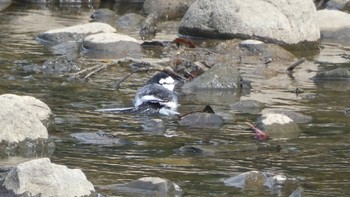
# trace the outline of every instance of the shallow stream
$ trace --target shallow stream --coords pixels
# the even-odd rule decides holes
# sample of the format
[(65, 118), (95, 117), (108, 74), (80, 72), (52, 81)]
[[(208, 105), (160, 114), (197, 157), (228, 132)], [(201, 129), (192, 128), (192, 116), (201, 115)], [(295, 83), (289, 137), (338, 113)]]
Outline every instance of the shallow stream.
[[(56, 55), (37, 42), (34, 37), (41, 32), (71, 25), (88, 23), (93, 7), (63, 7), (14, 3), (0, 12), (0, 94), (10, 93), (22, 95), (31, 95), (45, 102), (52, 110), (55, 116), (55, 130), (50, 133), (56, 143), (56, 149), (51, 158), (52, 162), (83, 170), (89, 180), (95, 185), (123, 183), (146, 176), (155, 176), (169, 179), (177, 183), (183, 190), (185, 196), (286, 196), (290, 193), (277, 194), (267, 189), (262, 191), (245, 191), (224, 185), (222, 180), (234, 175), (251, 170), (283, 172), (291, 177), (300, 178), (306, 196), (347, 196), (350, 192), (350, 117), (344, 114), (344, 109), (349, 107), (350, 87), (348, 82), (326, 83), (316, 84), (310, 79), (319, 68), (348, 67), (350, 60), (341, 54), (349, 54), (349, 46), (322, 43), (324, 47), (318, 55), (307, 56), (308, 61), (299, 67), (291, 77), (282, 72), (271, 78), (256, 77), (248, 65), (243, 72), (244, 76), (254, 79), (251, 92), (244, 95), (228, 92), (207, 92), (199, 96), (181, 96), (180, 101), (181, 105), (179, 111), (183, 113), (201, 109), (207, 104), (212, 105), (215, 111), (225, 118), (225, 124), (220, 128), (193, 129), (179, 126), (174, 118), (160, 117), (164, 121), (165, 129), (149, 131), (143, 127), (150, 118), (144, 115), (102, 114), (93, 111), (98, 108), (112, 106), (130, 106), (135, 91), (151, 76), (144, 74), (140, 74), (125, 81), (119, 90), (114, 90), (112, 84), (130, 70), (125, 67), (114, 67), (85, 82), (71, 81), (57, 74), (45, 74), (25, 71), (26, 65), (39, 64)], [(298, 138), (289, 140), (260, 142), (254, 139), (252, 132), (244, 122), (254, 122), (259, 115), (245, 114), (234, 112), (227, 106), (239, 100), (255, 99), (266, 104), (265, 110), (277, 108), (292, 109), (312, 117), (311, 123), (299, 124), (303, 134)], [(99, 131), (115, 134), (129, 143), (119, 146), (86, 145), (78, 142), (70, 135), (79, 132), (96, 132)], [(83, 69), (97, 62), (77, 53), (78, 62)], [(200, 146), (204, 151), (199, 153), (182, 151), (182, 146)], [(302, 88), (304, 93), (297, 95), (293, 92), (297, 88)], [(0, 160), (0, 165), (12, 159)]]

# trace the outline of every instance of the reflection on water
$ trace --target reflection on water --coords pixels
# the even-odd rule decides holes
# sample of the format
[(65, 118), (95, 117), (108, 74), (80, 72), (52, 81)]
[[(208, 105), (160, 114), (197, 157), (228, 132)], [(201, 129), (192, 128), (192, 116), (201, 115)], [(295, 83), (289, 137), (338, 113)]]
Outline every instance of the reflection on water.
[[(114, 67), (100, 74), (100, 78), (92, 78), (86, 82), (70, 82), (63, 77), (32, 72), (24, 72), (23, 65), (39, 64), (55, 55), (36, 42), (34, 37), (37, 33), (51, 29), (89, 22), (92, 7), (65, 9), (43, 5), (13, 4), (0, 10), (0, 67), (0, 93), (13, 93), (21, 95), (32, 95), (42, 100), (49, 105), (55, 114), (56, 128), (50, 133), (56, 141), (56, 150), (52, 158), (53, 162), (81, 169), (87, 174), (88, 179), (96, 185), (120, 183), (147, 176), (155, 176), (167, 178), (179, 184), (188, 196), (244, 196), (276, 196), (268, 191), (251, 192), (224, 186), (222, 180), (236, 174), (250, 170), (270, 170), (283, 172), (293, 177), (302, 178), (306, 196), (344, 196), (349, 193), (350, 173), (349, 116), (344, 115), (343, 109), (349, 107), (349, 99), (348, 83), (337, 84), (333, 83), (315, 84), (310, 79), (318, 69), (318, 65), (310, 61), (298, 67), (291, 78), (281, 69), (273, 76), (254, 76), (254, 69), (247, 65), (242, 70), (244, 77), (253, 79), (253, 88), (249, 94), (241, 95), (229, 92), (208, 92), (180, 96), (180, 112), (184, 113), (194, 110), (201, 110), (205, 104), (212, 104), (215, 112), (236, 118), (225, 118), (225, 124), (222, 128), (192, 129), (179, 126), (174, 118), (156, 117), (164, 120), (164, 130), (150, 131), (142, 126), (149, 117), (143, 115), (121, 114), (101, 114), (93, 110), (107, 106), (124, 107), (129, 106), (136, 90), (150, 75), (142, 74), (132, 77), (125, 82), (119, 90), (113, 90), (112, 84), (123, 76), (129, 69), (124, 67)], [(303, 132), (300, 138), (286, 141), (271, 141), (264, 143), (255, 141), (244, 122), (253, 122), (258, 115), (240, 114), (233, 114), (228, 105), (240, 100), (257, 100), (265, 104), (269, 108), (286, 108), (296, 110), (313, 117), (313, 122), (300, 125)], [(70, 134), (80, 132), (96, 132), (101, 131), (113, 134), (132, 143), (121, 146), (85, 145), (74, 139)], [(97, 63), (79, 56), (78, 61), (82, 67)], [(200, 147), (201, 152), (185, 152), (182, 147)], [(302, 88), (305, 92), (298, 96), (293, 92), (297, 88)], [(0, 163), (8, 163), (19, 158), (11, 158)], [(317, 95), (312, 99), (307, 99), (306, 94)]]

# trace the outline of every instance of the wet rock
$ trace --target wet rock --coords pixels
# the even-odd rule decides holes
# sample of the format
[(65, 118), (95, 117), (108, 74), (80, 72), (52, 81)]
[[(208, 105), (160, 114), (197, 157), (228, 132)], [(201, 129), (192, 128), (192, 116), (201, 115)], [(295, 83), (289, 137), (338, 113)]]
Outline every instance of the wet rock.
[(348, 69), (342, 68), (337, 68), (332, 70), (326, 71), (322, 71), (317, 73), (313, 79), (317, 81), (337, 80), (350, 80), (350, 71)]
[(191, 113), (184, 116), (179, 120), (179, 124), (183, 126), (187, 126), (192, 127), (199, 128), (218, 127), (222, 126), (222, 125), (224, 122), (223, 118), (217, 115), (212, 113), (200, 112), (194, 112), (196, 113)]
[(90, 35), (84, 38), (82, 46), (86, 53), (92, 54), (95, 53), (104, 53), (100, 55), (109, 55), (107, 54), (113, 55), (120, 58), (127, 56), (136, 56), (141, 54), (141, 47), (137, 40), (129, 36), (121, 34), (113, 33), (98, 33), (100, 34), (96, 34)]
[(320, 27), (321, 33), (321, 37), (328, 40), (335, 41), (341, 44), (343, 40), (347, 40), (350, 39), (350, 14), (345, 13), (337, 10), (319, 10), (321, 11), (317, 11), (317, 21)]
[(92, 18), (94, 22), (101, 22), (106, 23), (112, 25), (113, 25), (116, 18), (116, 13), (113, 11), (109, 9), (105, 8), (101, 8), (96, 10), (95, 10), (90, 17), (91, 18)]
[[(241, 38), (245, 39), (254, 37), (267, 42), (271, 42), (286, 45), (293, 45), (302, 44), (304, 47), (317, 48), (320, 37), (319, 28), (316, 22), (316, 10), (312, 0), (299, 0), (291, 4), (283, 0), (273, 1), (261, 0), (257, 1), (249, 0), (251, 1), (228, 0), (216, 1), (204, 0), (193, 3), (186, 13), (181, 22), (179, 33), (187, 35), (204, 37), (235, 38)], [(307, 43), (311, 45), (304, 45)]]
[(273, 193), (280, 194), (285, 193), (289, 194), (300, 186), (300, 181), (295, 178), (290, 178), (285, 175), (281, 173), (270, 172), (250, 171), (228, 178), (223, 181), (226, 186), (231, 186), (243, 189), (244, 190), (249, 190), (258, 191), (264, 189), (270, 189)]
[(133, 13), (128, 13), (118, 18), (117, 23), (116, 21), (116, 26), (119, 32), (120, 31), (127, 32), (127, 31), (138, 30), (140, 29), (141, 23), (145, 18), (143, 16)]
[(304, 197), (305, 196), (304, 193), (304, 189), (301, 187), (299, 187), (288, 196), (290, 197)]
[(106, 133), (102, 131), (99, 131), (95, 132), (90, 132), (74, 133), (70, 135), (79, 141), (84, 144), (100, 145), (111, 146), (119, 146), (131, 143), (129, 142), (128, 142), (112, 134)]
[(37, 36), (38, 40), (44, 43), (52, 44), (56, 44), (64, 42), (74, 41), (79, 42), (81, 41), (88, 35), (99, 33), (112, 33), (116, 32), (116, 29), (109, 25), (104, 23), (96, 22), (92, 22), (94, 23), (89, 23), (81, 25), (72, 26), (64, 28), (47, 31), (43, 33), (39, 33)]
[(105, 186), (101, 186), (99, 187), (100, 189), (109, 190), (113, 190), (115, 194), (123, 195), (138, 196), (176, 196), (181, 195), (182, 191), (182, 190), (178, 185), (171, 181), (167, 179), (156, 177), (146, 177), (136, 180), (130, 182), (130, 183)]
[(8, 172), (5, 178), (1, 182), (0, 191), (2, 192), (8, 196), (47, 196), (70, 197), (91, 195), (94, 191), (94, 187), (86, 178), (83, 172), (79, 169), (69, 169), (65, 166), (51, 163), (49, 158), (42, 158), (33, 160), (19, 164)]
[(41, 71), (42, 72), (46, 74), (64, 74), (74, 72), (78, 72), (80, 69), (80, 67), (73, 59), (66, 56), (61, 56), (57, 57), (51, 58), (44, 62), (40, 69)]
[(163, 120), (161, 119), (154, 119), (156, 118), (151, 119), (147, 118), (149, 119), (144, 120), (142, 126), (145, 132), (146, 131), (151, 132), (155, 134), (163, 134), (166, 128)]
[(34, 156), (50, 156), (54, 152), (55, 146), (53, 142), (48, 137), (48, 133), (47, 129), (52, 125), (52, 113), (49, 107), (44, 103), (34, 97), (26, 96), (19, 96), (11, 94), (4, 94), (0, 96), (0, 156), (4, 157), (17, 155), (25, 157)]
[(225, 89), (236, 90), (240, 88), (240, 84), (241, 78), (237, 68), (235, 65), (227, 64), (217, 64), (211, 68), (203, 74), (196, 78), (191, 81), (188, 82), (183, 85), (182, 89), (188, 89), (186, 90), (193, 89), (191, 90), (202, 89)]
[(1, 0), (0, 3), (0, 11), (4, 10), (5, 9), (11, 5), (12, 1), (13, 0)]
[(26, 139), (30, 139), (35, 140), (40, 138), (44, 139), (48, 139), (48, 133), (47, 129), (51, 123), (51, 117), (52, 113), (50, 109), (46, 104), (39, 100), (33, 97), (29, 96), (19, 96), (12, 94), (4, 94), (0, 96), (0, 134), (0, 141), (14, 142), (18, 142), (22, 141)]
[(143, 9), (144, 11), (147, 15), (146, 19), (142, 22), (141, 27), (139, 34), (142, 39), (144, 40), (148, 40), (153, 39), (156, 35), (157, 31), (157, 23), (165, 19), (168, 20), (179, 18), (183, 16), (188, 9), (189, 7), (195, 0), (145, 0), (144, 4), (143, 5)]
[(298, 126), (292, 119), (287, 116), (283, 114), (273, 113), (266, 113), (261, 116), (257, 119), (256, 124), (255, 126), (259, 129), (265, 132), (270, 138), (277, 139), (286, 139), (297, 138), (301, 132)]
[(257, 101), (253, 100), (242, 100), (230, 105), (230, 108), (234, 110), (239, 112), (246, 113), (257, 114), (261, 112), (261, 111), (264, 106), (265, 105)]
[(224, 180), (224, 184), (227, 186), (231, 186), (248, 190), (258, 190), (262, 189), (265, 183), (265, 178), (264, 174), (258, 171), (249, 171), (251, 172), (246, 172), (230, 178)]
[(272, 113), (282, 114), (287, 116), (291, 119), (296, 123), (307, 123), (312, 121), (312, 117), (310, 116), (308, 116), (298, 112), (286, 110), (280, 109), (274, 109), (269, 111), (269, 112)]
[(154, 38), (155, 38), (157, 31), (157, 23), (159, 22), (159, 18), (158, 13), (150, 13), (145, 20), (143, 20), (142, 24), (141, 22), (139, 36), (140, 36), (142, 40), (150, 40)]
[(158, 13), (156, 14), (160, 17), (158, 18), (163, 18), (168, 19), (168, 20), (182, 17), (186, 12), (190, 6), (195, 0), (145, 0), (143, 7), (145, 14)]
[(350, 2), (349, 0), (328, 0), (326, 4), (326, 8), (332, 10), (349, 10)]

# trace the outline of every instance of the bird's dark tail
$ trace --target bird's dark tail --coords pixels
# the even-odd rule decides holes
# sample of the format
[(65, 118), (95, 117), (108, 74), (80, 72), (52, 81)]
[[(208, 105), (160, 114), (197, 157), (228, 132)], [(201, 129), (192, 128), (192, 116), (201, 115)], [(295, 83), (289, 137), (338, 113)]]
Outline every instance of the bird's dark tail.
[(99, 109), (95, 110), (96, 112), (100, 112), (115, 113), (132, 113), (136, 111), (137, 110), (133, 107), (127, 107), (125, 108), (115, 108)]

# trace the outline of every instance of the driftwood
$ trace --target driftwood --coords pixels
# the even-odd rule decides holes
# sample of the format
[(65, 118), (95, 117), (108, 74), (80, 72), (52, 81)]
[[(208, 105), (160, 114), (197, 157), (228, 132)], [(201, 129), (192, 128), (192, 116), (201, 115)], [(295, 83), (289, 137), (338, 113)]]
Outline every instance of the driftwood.
[(132, 75), (132, 74), (141, 72), (158, 71), (162, 71), (174, 77), (184, 79), (184, 78), (180, 76), (175, 72), (173, 70), (170, 66), (166, 66), (166, 67), (159, 64), (169, 63), (171, 61), (168, 59), (162, 59), (154, 61), (152, 58), (152, 60), (144, 59), (143, 60), (127, 57), (125, 58), (118, 59), (106, 64), (96, 65), (82, 70), (76, 73), (72, 74), (73, 79), (74, 78), (81, 78), (85, 80), (103, 70), (108, 68), (108, 67), (124, 63), (136, 63), (144, 65), (148, 65), (145, 67), (139, 68), (129, 73), (124, 77), (113, 84), (112, 86), (117, 89), (119, 88), (121, 83), (122, 83)]
[(124, 58), (118, 59), (106, 64), (96, 65), (82, 70), (78, 72), (71, 75), (74, 78), (78, 78), (87, 79), (92, 76), (103, 70), (108, 68), (112, 66), (124, 63), (137, 63), (141, 64), (148, 65), (148, 68), (142, 68), (132, 73), (139, 72), (141, 72), (153, 70), (162, 70), (165, 68), (159, 64), (162, 63), (168, 63), (169, 59), (162, 60), (156, 61), (151, 61), (143, 60), (127, 57)]
[(289, 72), (292, 72), (296, 67), (306, 61), (306, 59), (307, 58), (303, 57), (301, 58), (294, 63), (290, 66), (287, 68), (288, 73)]

